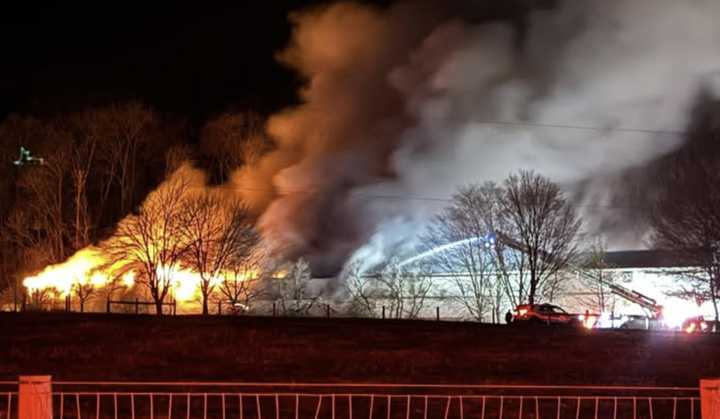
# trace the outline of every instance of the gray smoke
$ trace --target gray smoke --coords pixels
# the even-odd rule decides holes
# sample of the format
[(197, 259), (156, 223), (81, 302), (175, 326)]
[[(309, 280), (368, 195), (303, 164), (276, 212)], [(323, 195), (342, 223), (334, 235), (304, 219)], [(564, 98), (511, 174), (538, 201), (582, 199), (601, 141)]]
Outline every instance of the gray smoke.
[[(465, 7), (451, 8), (419, 1), (399, 3), (385, 11), (346, 2), (296, 15), (293, 43), (280, 57), (308, 79), (303, 104), (271, 119), (269, 129), (280, 147), (256, 167), (242, 170), (234, 179), (243, 186), (273, 188), (277, 194), (247, 197), (263, 210), (262, 223), (266, 235), (292, 255), (304, 255), (327, 262), (327, 269), (335, 268), (360, 246), (363, 256), (383, 255), (401, 245), (409, 245), (426, 217), (445, 203), (426, 198), (448, 198), (459, 184), (501, 179), (517, 169), (533, 169), (564, 185), (576, 198), (597, 227), (616, 205), (614, 186), (621, 175), (679, 147), (695, 97), (702, 91), (720, 92), (720, 2), (713, 0), (568, 0), (549, 10), (513, 11), (509, 20), (479, 23), (464, 18), (481, 2), (464, 2)], [(615, 246), (633, 245), (625, 238), (620, 238)]]

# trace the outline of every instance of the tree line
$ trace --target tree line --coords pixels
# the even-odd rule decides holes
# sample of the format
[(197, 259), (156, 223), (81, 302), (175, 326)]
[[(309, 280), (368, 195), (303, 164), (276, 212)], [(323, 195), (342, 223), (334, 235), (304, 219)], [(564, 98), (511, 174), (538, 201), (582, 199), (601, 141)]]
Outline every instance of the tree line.
[(455, 300), (476, 320), (498, 322), (503, 310), (512, 309), (520, 304), (552, 301), (558, 293), (565, 277), (560, 271), (580, 262), (579, 236), (582, 223), (579, 216), (559, 186), (539, 174), (529, 171), (521, 171), (508, 177), (502, 183), (488, 182), (460, 187), (449, 205), (432, 219), (424, 233), (420, 235), (419, 257), (399, 263), (395, 262), (379, 267), (375, 276), (355, 271), (347, 282), (351, 295), (364, 310), (370, 312), (380, 295), (398, 295), (404, 293), (414, 298), (393, 298), (392, 310), (399, 317), (401, 312), (412, 318), (418, 312), (433, 283), (442, 278), (448, 285), (446, 290), (447, 298)]
[[(12, 115), (0, 123), (0, 270), (0, 291), (6, 301), (19, 299), (21, 278), (49, 264), (61, 262), (80, 249), (98, 242), (114, 266), (124, 261), (116, 279), (120, 285), (123, 272), (140, 272), (137, 279), (160, 310), (169, 292), (172, 271), (189, 268), (200, 276), (199, 288), (204, 313), (217, 294), (240, 307), (261, 296), (277, 299), (284, 313), (308, 312), (324, 292), (309, 284), (311, 270), (305, 261), (281, 266), (263, 254), (253, 217), (243, 203), (206, 189), (196, 194), (183, 179), (166, 182), (158, 189), (159, 179), (171, 178), (189, 160), (209, 172), (211, 183), (221, 184), (238, 168), (255, 162), (274, 145), (263, 131), (264, 119), (251, 112), (226, 113), (211, 120), (198, 129), (162, 115), (142, 103), (124, 103), (46, 118)], [(571, 201), (557, 184), (537, 173), (522, 170), (500, 181), (460, 186), (447, 207), (434, 217), (420, 237), (417, 253), (428, 255), (409, 264), (389, 255), (384, 263), (368, 267), (365, 261), (353, 261), (344, 272), (343, 291), (358, 314), (372, 315), (382, 303), (392, 317), (418, 317), (442, 272), (453, 285), (452, 295), (474, 319), (499, 321), (503, 307), (552, 300), (565, 288), (568, 270), (607, 268), (599, 241), (582, 234), (582, 221)], [(701, 146), (691, 146), (674, 155), (656, 190), (654, 204), (647, 214), (653, 227), (649, 246), (670, 250), (677, 260), (667, 260), (668, 267), (683, 259), (697, 269), (676, 272), (683, 298), (712, 302), (717, 318), (720, 289), (720, 161), (718, 153)], [(45, 164), (29, 166), (12, 165), (21, 145), (43, 158)], [(586, 284), (604, 305), (609, 291), (600, 284)], [(92, 297), (93, 287), (83, 286), (74, 291), (82, 302)], [(281, 270), (288, 281), (262, 281), (262, 286), (247, 278), (275, 279)], [(701, 129), (702, 135), (719, 130)]]
[[(233, 169), (252, 161), (273, 146), (263, 132), (264, 119), (253, 112), (230, 112), (215, 117), (198, 129), (188, 123), (159, 113), (150, 107), (136, 101), (87, 109), (79, 112), (42, 117), (30, 115), (9, 115), (0, 125), (0, 292), (6, 300), (17, 301), (23, 292), (20, 282), (23, 277), (47, 265), (61, 262), (80, 249), (107, 238), (114, 230), (117, 223), (137, 209), (149, 192), (156, 188), (161, 180), (190, 159), (211, 173), (211, 182), (222, 183)], [(44, 161), (42, 165), (14, 165), (22, 146)]]

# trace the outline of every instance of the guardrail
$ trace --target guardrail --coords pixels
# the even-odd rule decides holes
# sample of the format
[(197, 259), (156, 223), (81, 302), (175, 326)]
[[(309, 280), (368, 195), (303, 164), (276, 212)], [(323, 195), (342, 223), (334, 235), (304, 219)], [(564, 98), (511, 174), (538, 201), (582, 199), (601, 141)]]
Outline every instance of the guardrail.
[[(52, 391), (42, 396), (47, 398), (40, 416), (23, 416), (23, 389), (21, 377), (20, 392), (0, 392), (0, 419), (52, 418), (71, 419), (93, 418), (170, 419), (210, 418), (269, 419), (291, 418), (336, 419), (428, 419), (432, 418), (527, 419), (559, 419), (644, 418), (701, 419), (701, 391), (696, 387), (472, 385), (278, 383), (190, 382), (100, 382), (60, 381), (52, 383)], [(12, 386), (12, 382), (0, 383), (0, 389)], [(33, 396), (44, 393), (35, 390)]]

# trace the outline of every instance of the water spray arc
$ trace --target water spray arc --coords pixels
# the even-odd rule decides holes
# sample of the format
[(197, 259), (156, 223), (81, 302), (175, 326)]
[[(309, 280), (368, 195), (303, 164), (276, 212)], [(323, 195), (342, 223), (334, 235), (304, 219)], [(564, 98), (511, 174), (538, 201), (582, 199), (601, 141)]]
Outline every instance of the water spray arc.
[[(638, 305), (644, 309), (653, 317), (662, 316), (662, 306), (658, 305), (657, 301), (637, 291), (625, 287), (610, 280), (589, 275), (582, 267), (571, 265), (567, 267), (575, 274), (584, 276), (607, 287), (611, 293), (630, 302)], [(499, 233), (491, 233), (485, 236), (468, 238), (449, 243), (439, 246), (406, 259), (400, 262), (398, 266), (402, 267), (431, 256), (465, 244), (476, 242), (482, 242), (487, 249), (496, 246), (498, 240), (497, 235), (500, 235), (500, 241), (505, 244), (514, 249), (521, 252), (528, 253), (528, 249), (520, 243), (512, 239), (501, 232)], [(542, 257), (549, 257), (543, 253)]]
[(436, 247), (401, 261), (398, 265), (400, 268), (438, 253), (440, 253), (465, 244), (476, 242), (483, 242), (486, 248), (492, 248), (496, 243), (496, 237), (493, 233), (480, 237), (474, 237), (463, 239)]

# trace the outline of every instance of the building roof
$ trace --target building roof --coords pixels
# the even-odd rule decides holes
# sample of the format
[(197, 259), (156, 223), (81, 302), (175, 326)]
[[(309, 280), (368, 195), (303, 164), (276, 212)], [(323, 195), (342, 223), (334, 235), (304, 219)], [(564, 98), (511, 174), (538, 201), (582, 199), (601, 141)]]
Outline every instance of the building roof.
[(660, 268), (683, 267), (690, 267), (696, 265), (684, 257), (683, 257), (676, 252), (668, 250), (662, 250), (653, 249), (649, 250), (611, 251), (605, 253), (604, 262), (611, 268)]

